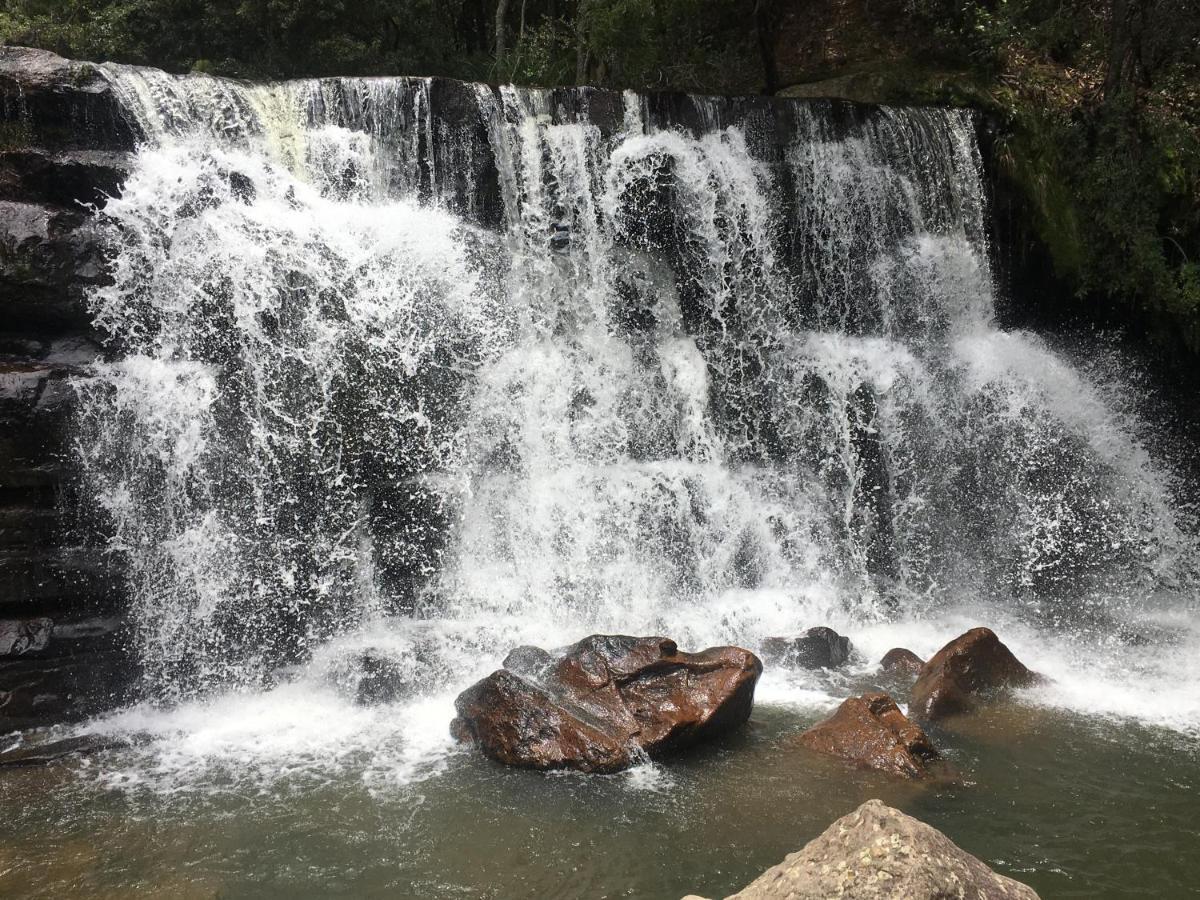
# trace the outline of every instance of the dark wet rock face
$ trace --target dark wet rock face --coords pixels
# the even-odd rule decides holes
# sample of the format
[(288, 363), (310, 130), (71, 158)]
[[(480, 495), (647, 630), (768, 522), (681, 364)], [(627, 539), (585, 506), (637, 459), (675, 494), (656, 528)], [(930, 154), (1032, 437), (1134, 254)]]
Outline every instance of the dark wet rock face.
[(959, 848), (940, 831), (876, 800), (871, 800), (832, 824), (823, 834), (726, 900), (829, 900), (834, 897), (849, 900), (1015, 900), (1038, 900), (1038, 894), (1026, 885), (995, 873), (983, 862)]
[(36, 653), (44, 650), (49, 646), (54, 624), (49, 618), (42, 617), (28, 620), (0, 620), (0, 658), (18, 656), (28, 653)]
[(927, 775), (930, 765), (940, 759), (940, 755), (923, 730), (904, 715), (890, 696), (880, 691), (846, 699), (832, 716), (800, 735), (797, 740), (800, 745), (812, 750), (841, 758), (861, 767), (873, 769), (900, 777), (917, 778)]
[(850, 659), (853, 649), (849, 639), (826, 627), (813, 627), (797, 638), (773, 637), (764, 640), (762, 646), (764, 656), (771, 664), (789, 668), (804, 668), (808, 669), (833, 668), (840, 666)]
[(925, 664), (911, 693), (910, 711), (916, 719), (932, 720), (969, 712), (988, 699), (1007, 690), (1029, 686), (1042, 679), (1023, 665), (989, 628), (974, 628), (947, 644)]
[(22, 47), (4, 47), (0, 53), (0, 108), (5, 120), (12, 123), (10, 143), (20, 142), (33, 146), (79, 149), (132, 151), (141, 134), (124, 114), (111, 86), (93, 64), (64, 59), (49, 51)]
[(118, 560), (80, 517), (85, 506), (76, 489), (70, 431), (75, 399), (68, 380), (86, 370), (99, 354), (86, 306), (87, 293), (107, 280), (106, 263), (93, 228), (94, 210), (121, 191), (139, 135), (127, 119), (109, 83), (93, 65), (68, 61), (46, 51), (6, 46), (0, 49), (0, 337), (0, 732), (85, 718), (124, 699), (135, 671), (119, 638), (125, 593)]
[(913, 652), (905, 648), (894, 648), (886, 653), (879, 663), (880, 669), (883, 673), (891, 675), (918, 676), (925, 663), (922, 659)]
[(485, 755), (505, 764), (538, 769), (571, 769), (599, 773), (620, 771), (645, 758), (669, 755), (734, 728), (748, 720), (762, 664), (754, 654), (736, 647), (715, 647), (698, 653), (682, 653), (670, 639), (596, 635), (578, 642), (556, 658), (534, 652), (538, 648), (520, 648), (506, 659), (525, 673), (500, 669), (462, 693), (455, 703), (458, 716), (450, 726), (457, 739), (476, 743)]

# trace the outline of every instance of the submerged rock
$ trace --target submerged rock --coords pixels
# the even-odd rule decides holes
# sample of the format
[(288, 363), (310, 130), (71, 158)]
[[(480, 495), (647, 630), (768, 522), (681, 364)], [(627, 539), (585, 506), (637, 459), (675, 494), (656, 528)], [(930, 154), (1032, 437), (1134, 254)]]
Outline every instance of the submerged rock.
[(808, 629), (802, 636), (792, 638), (778, 637), (765, 638), (762, 645), (763, 653), (771, 663), (785, 667), (813, 669), (824, 668), (833, 668), (841, 665), (849, 659), (853, 649), (849, 639), (826, 627), (821, 626)]
[(711, 648), (698, 653), (682, 653), (669, 638), (594, 635), (576, 643), (557, 659), (538, 657), (535, 648), (521, 648), (505, 661), (521, 671), (498, 670), (463, 692), (456, 701), (457, 716), (450, 729), (459, 740), (475, 742), (486, 756), (505, 764), (540, 769), (570, 769), (607, 774), (629, 767), (644, 758), (668, 755), (744, 723), (752, 710), (754, 689), (763, 667), (756, 655), (736, 647)]
[(442, 686), (450, 676), (450, 668), (435, 641), (415, 640), (401, 646), (380, 646), (361, 649), (338, 661), (331, 673), (334, 681), (342, 690), (352, 694), (356, 703), (365, 706), (394, 703), (407, 700)]
[(15, 747), (0, 751), (0, 768), (17, 768), (47, 766), (71, 757), (82, 756), (115, 749), (122, 749), (133, 745), (135, 741), (127, 738), (105, 735), (83, 735), (40, 744)]
[(884, 655), (879, 664), (882, 672), (894, 675), (908, 675), (917, 676), (925, 664), (923, 660), (913, 652), (905, 648), (893, 648)]
[(1002, 691), (1031, 685), (1040, 680), (1039, 676), (1024, 666), (989, 628), (975, 628), (948, 643), (924, 665), (911, 693), (910, 711), (915, 718), (931, 720), (972, 711), (980, 702)]
[(940, 759), (940, 755), (923, 730), (904, 715), (890, 696), (881, 692), (872, 692), (845, 700), (833, 715), (800, 735), (797, 740), (799, 744), (812, 750), (842, 758), (863, 767), (877, 770), (901, 777), (918, 778), (927, 774), (929, 765)]
[(938, 830), (876, 800), (871, 800), (834, 822), (825, 832), (726, 900), (827, 900), (840, 897), (849, 900), (950, 900), (1039, 900), (1035, 891), (1026, 885), (998, 874), (977, 858), (962, 850)]
[(367, 650), (360, 654), (355, 661), (358, 675), (355, 700), (359, 705), (370, 705), (394, 702), (413, 691), (411, 674), (406, 672), (399, 662), (375, 651)]

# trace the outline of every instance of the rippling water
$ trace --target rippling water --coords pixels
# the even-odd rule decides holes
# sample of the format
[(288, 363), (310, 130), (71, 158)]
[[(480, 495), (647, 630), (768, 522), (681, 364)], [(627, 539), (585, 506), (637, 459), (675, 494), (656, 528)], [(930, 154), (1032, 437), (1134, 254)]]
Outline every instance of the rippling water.
[[(1046, 898), (1184, 897), (1193, 894), (1200, 869), (1194, 850), (1200, 835), (1193, 809), (1200, 776), (1198, 747), (1164, 731), (1023, 706), (1002, 707), (962, 723), (961, 730), (932, 732), (961, 774), (958, 784), (909, 785), (854, 770), (789, 745), (788, 738), (817, 717), (814, 711), (760, 703), (749, 729), (677, 762), (612, 776), (546, 775), (504, 769), (463, 751), (451, 752), (418, 783), (397, 776), (407, 765), (378, 722), (372, 747), (346, 753), (341, 731), (361, 725), (316, 697), (307, 710), (328, 732), (324, 741), (310, 732), (307, 757), (299, 756), (294, 737), (265, 737), (247, 750), (236, 723), (205, 717), (199, 734), (184, 715), (174, 721), (183, 733), (174, 749), (95, 756), (86, 768), (8, 772), (0, 781), (0, 798), (9, 812), (0, 828), (0, 891), (10, 897), (326, 897), (330, 896), (678, 898), (689, 892), (722, 897), (799, 847), (865, 799), (878, 797), (939, 828), (996, 869), (1033, 885)], [(225, 749), (198, 769), (195, 755)], [(190, 777), (180, 780), (176, 766), (186, 758)], [(270, 725), (270, 706), (257, 709)]]

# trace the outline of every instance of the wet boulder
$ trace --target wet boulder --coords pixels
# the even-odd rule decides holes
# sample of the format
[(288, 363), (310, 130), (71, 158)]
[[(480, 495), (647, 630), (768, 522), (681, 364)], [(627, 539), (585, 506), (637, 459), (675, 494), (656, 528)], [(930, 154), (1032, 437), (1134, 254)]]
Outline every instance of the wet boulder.
[(879, 663), (880, 669), (885, 674), (894, 675), (917, 676), (925, 664), (923, 660), (913, 652), (905, 648), (894, 648), (886, 653)]
[(916, 719), (932, 720), (972, 711), (979, 703), (1005, 691), (1033, 685), (1042, 678), (1024, 666), (989, 628), (975, 628), (948, 643), (923, 666), (911, 693), (910, 711)]
[(1033, 888), (993, 872), (986, 864), (961, 849), (938, 830), (876, 800), (870, 800), (832, 824), (825, 832), (726, 900), (827, 900), (831, 898), (852, 898), (856, 900), (942, 900), (946, 898), (970, 898), (974, 900), (1039, 900)]
[(803, 635), (796, 637), (768, 637), (762, 643), (763, 654), (770, 663), (784, 667), (809, 669), (834, 668), (844, 664), (851, 656), (853, 649), (849, 639), (829, 628), (821, 626), (808, 629)]
[(486, 756), (509, 765), (539, 769), (572, 769), (603, 774), (628, 768), (644, 758), (666, 756), (734, 728), (748, 720), (762, 664), (754, 654), (736, 647), (716, 647), (697, 653), (680, 652), (674, 642), (666, 638), (595, 635), (578, 642), (556, 658), (535, 654), (536, 648), (520, 648), (505, 660), (517, 669), (501, 668), (463, 692), (456, 701), (457, 716), (450, 729), (459, 740), (475, 743)]
[(880, 691), (846, 699), (833, 715), (801, 734), (796, 740), (800, 745), (812, 750), (841, 758), (861, 767), (885, 772), (899, 777), (918, 778), (927, 774), (930, 765), (940, 759), (940, 755), (923, 730), (904, 715), (890, 696)]

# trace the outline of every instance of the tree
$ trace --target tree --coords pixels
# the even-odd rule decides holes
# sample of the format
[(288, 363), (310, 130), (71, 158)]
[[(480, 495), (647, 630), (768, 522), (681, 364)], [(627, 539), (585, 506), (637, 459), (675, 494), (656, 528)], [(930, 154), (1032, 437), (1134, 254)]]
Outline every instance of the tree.
[(764, 93), (770, 95), (778, 91), (780, 83), (775, 51), (776, 32), (778, 27), (779, 11), (777, 0), (755, 0), (754, 13), (755, 30), (764, 76)]
[(1142, 41), (1145, 28), (1154, 0), (1112, 0), (1109, 31), (1109, 46), (1104, 91), (1105, 101), (1110, 103), (1123, 95), (1135, 101), (1140, 88), (1145, 87), (1146, 75), (1142, 54)]
[(495, 58), (497, 66), (501, 64), (506, 52), (505, 42), (506, 28), (506, 22), (510, 0), (498, 0), (496, 8), (495, 25)]

